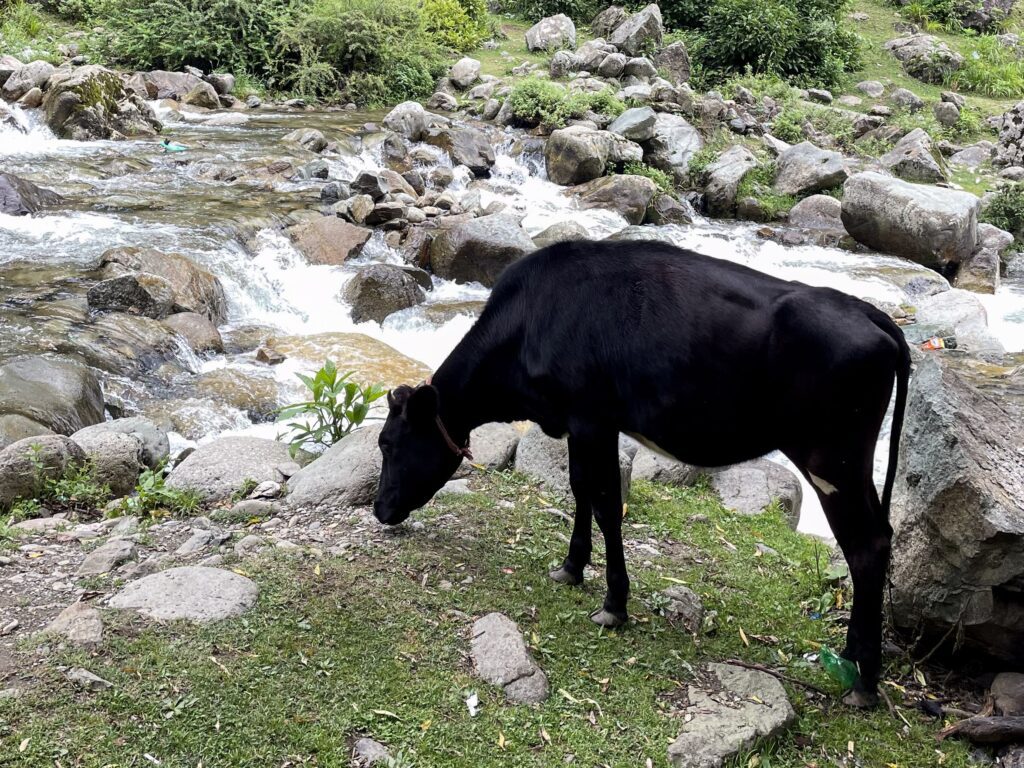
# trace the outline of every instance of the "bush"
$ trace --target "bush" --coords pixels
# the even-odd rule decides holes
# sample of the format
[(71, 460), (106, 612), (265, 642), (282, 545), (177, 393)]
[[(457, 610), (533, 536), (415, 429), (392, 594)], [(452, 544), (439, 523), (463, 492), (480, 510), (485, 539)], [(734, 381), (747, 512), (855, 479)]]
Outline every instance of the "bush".
[(442, 45), (460, 52), (468, 51), (478, 46), (487, 35), (486, 19), (474, 20), (458, 0), (424, 0), (423, 7), (425, 26), (430, 35)]
[(122, 500), (118, 509), (119, 514), (147, 515), (153, 517), (162, 517), (168, 514), (176, 516), (187, 516), (193, 514), (200, 505), (200, 497), (195, 491), (170, 488), (165, 485), (166, 471), (165, 466), (142, 472), (137, 482), (134, 494)]
[(774, 163), (759, 165), (747, 172), (742, 179), (737, 190), (737, 200), (750, 197), (757, 199), (769, 218), (774, 219), (789, 211), (796, 203), (796, 198), (789, 195), (782, 195), (774, 192), (773, 187), (776, 170)]
[(672, 193), (674, 186), (672, 179), (668, 174), (661, 170), (650, 166), (642, 162), (631, 162), (624, 166), (623, 173), (631, 175), (636, 175), (645, 177), (651, 180), (658, 186), (660, 190), (667, 193)]
[(971, 50), (964, 52), (964, 64), (958, 71), (950, 74), (945, 81), (947, 85), (954, 88), (969, 90), (997, 98), (1017, 98), (1024, 90), (1024, 60), (1019, 59), (1012, 48), (1003, 44), (994, 36), (978, 36), (971, 44)]
[(42, 4), (44, 8), (60, 17), (73, 22), (80, 22), (90, 20), (96, 12), (99, 0), (46, 0)]
[(626, 108), (610, 88), (597, 93), (570, 93), (562, 86), (540, 78), (528, 78), (516, 84), (508, 97), (513, 115), (522, 123), (531, 126), (542, 125), (550, 129), (562, 128), (570, 120), (580, 118), (589, 111), (614, 116), (621, 114)]
[(1015, 245), (1019, 250), (1024, 244), (1024, 183), (1014, 183), (1003, 187), (993, 194), (983, 209), (981, 215), (981, 220), (1014, 234), (1016, 240)]
[(772, 121), (772, 135), (791, 144), (805, 141), (804, 127), (808, 122), (814, 130), (831, 137), (836, 146), (847, 151), (854, 148), (854, 131), (851, 119), (838, 110), (798, 104), (788, 104)]
[(20, 54), (21, 50), (32, 46), (35, 40), (42, 35), (46, 24), (35, 6), (20, 0), (14, 0), (6, 5), (0, 4), (0, 43), (5, 53)]
[(300, 419), (286, 424), (292, 431), (289, 442), (292, 455), (309, 445), (322, 448), (328, 448), (341, 440), (364, 421), (371, 405), (385, 394), (385, 390), (379, 385), (364, 386), (352, 380), (353, 371), (340, 375), (334, 363), (328, 359), (322, 368), (311, 376), (296, 374), (310, 391), (311, 400), (286, 406), (279, 411), (279, 420), (294, 418)]
[(598, 12), (611, 3), (600, 0), (506, 0), (500, 5), (503, 11), (522, 18), (532, 23), (550, 15), (565, 14), (578, 23), (589, 23)]

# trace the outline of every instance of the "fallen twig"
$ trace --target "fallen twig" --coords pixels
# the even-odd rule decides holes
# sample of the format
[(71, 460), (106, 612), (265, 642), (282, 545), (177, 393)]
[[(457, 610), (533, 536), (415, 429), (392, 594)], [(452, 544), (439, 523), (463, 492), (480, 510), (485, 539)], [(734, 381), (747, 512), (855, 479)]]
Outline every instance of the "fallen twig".
[(910, 727), (910, 723), (906, 719), (897, 709), (893, 703), (890, 697), (884, 688), (880, 686), (878, 690), (882, 698), (885, 702), (890, 713), (894, 718), (901, 721), (909, 727)]
[(725, 663), (753, 670), (767, 673), (781, 680), (789, 682), (806, 688), (827, 697), (832, 696), (829, 692), (810, 683), (797, 679), (776, 671), (768, 667), (758, 664), (745, 662), (735, 659), (728, 659)]
[(940, 741), (953, 737), (965, 738), (975, 743), (982, 744), (1000, 744), (1024, 741), (1024, 716), (977, 716), (962, 720), (940, 731), (936, 737)]

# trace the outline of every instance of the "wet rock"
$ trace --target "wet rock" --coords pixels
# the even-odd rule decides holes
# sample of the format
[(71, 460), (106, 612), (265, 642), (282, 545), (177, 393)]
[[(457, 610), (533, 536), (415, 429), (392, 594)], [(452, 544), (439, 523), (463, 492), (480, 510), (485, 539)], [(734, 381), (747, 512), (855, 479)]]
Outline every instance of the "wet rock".
[(45, 635), (57, 635), (62, 636), (71, 644), (88, 648), (97, 646), (102, 642), (103, 626), (100, 612), (90, 604), (80, 602), (72, 605), (65, 609), (41, 632)]
[(135, 544), (130, 540), (114, 538), (89, 553), (76, 572), (76, 576), (81, 577), (102, 575), (108, 573), (122, 563), (132, 558), (136, 552)]
[(944, 42), (935, 36), (924, 34), (917, 34), (887, 41), (884, 45), (901, 63), (908, 74), (927, 83), (942, 83), (961, 68), (964, 62), (963, 57), (954, 51)]
[(430, 116), (418, 102), (408, 101), (399, 104), (393, 108), (383, 120), (383, 125), (408, 140), (413, 142), (420, 141), (427, 129)]
[(563, 185), (578, 184), (602, 177), (608, 164), (618, 164), (642, 160), (643, 152), (639, 146), (614, 133), (578, 126), (570, 127), (553, 131), (545, 147), (545, 160), (548, 177), (554, 183)]
[(702, 628), (704, 613), (704, 608), (700, 597), (688, 587), (681, 585), (674, 585), (662, 591), (662, 595), (669, 601), (664, 609), (664, 615), (669, 622), (690, 634), (699, 634)]
[(495, 156), (492, 144), (485, 133), (467, 126), (451, 126), (449, 127), (429, 130), (423, 138), (426, 143), (442, 148), (448, 153), (454, 164), (466, 166), (476, 176), (486, 175), (495, 162)]
[(481, 68), (481, 64), (478, 60), (468, 57), (463, 57), (456, 62), (452, 67), (449, 73), (449, 78), (452, 84), (462, 90), (466, 90), (480, 78)]
[(110, 487), (112, 493), (117, 497), (128, 495), (134, 490), (138, 477), (146, 467), (144, 459), (144, 447), (142, 441), (135, 435), (112, 431), (95, 430), (91, 431), (85, 430), (75, 434), (72, 439), (81, 447), (94, 468), (97, 481)]
[(792, 147), (781, 154), (778, 159), (774, 189), (781, 194), (799, 196), (816, 193), (843, 184), (849, 176), (843, 156), (837, 152), (821, 149), (810, 142), (805, 141)]
[(957, 337), (958, 347), (974, 353), (1001, 355), (1004, 351), (1001, 342), (988, 330), (988, 318), (983, 304), (973, 293), (959, 289), (952, 289), (920, 300), (917, 305), (915, 330), (920, 334), (927, 334), (924, 338), (936, 335)]
[(629, 17), (608, 34), (608, 42), (631, 56), (641, 55), (649, 49), (661, 45), (663, 33), (663, 23), (660, 8), (655, 4), (651, 4)]
[(653, 109), (649, 107), (638, 107), (626, 110), (609, 125), (607, 130), (622, 136), (630, 141), (641, 142), (654, 138), (654, 129), (657, 116)]
[(793, 472), (779, 464), (766, 459), (758, 459), (728, 467), (706, 470), (712, 487), (721, 498), (723, 506), (740, 514), (751, 515), (759, 514), (774, 501), (779, 502), (791, 527), (795, 530), (799, 521), (802, 502), (802, 489), (799, 479)]
[(681, 116), (668, 113), (658, 113), (655, 125), (654, 137), (643, 143), (643, 161), (674, 176), (677, 182), (685, 182), (687, 178), (688, 165), (691, 157), (704, 146), (703, 140), (697, 130)]
[(344, 290), (344, 300), (351, 304), (351, 315), (354, 322), (359, 323), (369, 321), (382, 323), (390, 314), (416, 305), (425, 301), (425, 294), (415, 279), (398, 266), (386, 264), (374, 264), (360, 269), (347, 284)]
[(653, 63), (658, 69), (666, 71), (672, 81), (676, 84), (688, 83), (691, 73), (691, 65), (686, 46), (683, 41), (676, 41), (657, 52), (653, 58)]
[(790, 211), (788, 219), (789, 223), (794, 226), (809, 229), (834, 230), (844, 230), (841, 216), (842, 202), (833, 196), (817, 194), (805, 198), (797, 203)]
[(375, 496), (381, 467), (381, 457), (377, 442), (381, 427), (373, 426), (357, 430), (329, 449), (321, 456), (293, 476), (288, 483), (289, 495), (286, 499), (291, 507), (321, 507), (344, 508), (372, 503)]
[(707, 179), (704, 191), (704, 198), (708, 213), (713, 216), (733, 216), (736, 212), (736, 200), (738, 188), (744, 176), (757, 165), (757, 159), (749, 149), (742, 145), (734, 145), (720, 155), (717, 160), (709, 165), (704, 172)]
[(554, 16), (547, 17), (536, 23), (526, 32), (525, 37), (527, 48), (531, 51), (550, 51), (565, 48), (576, 48), (576, 29), (572, 20), (564, 14), (559, 14)]
[(23, 439), (36, 436), (53, 434), (52, 430), (33, 420), (17, 414), (0, 415), (0, 450)]
[(81, 667), (71, 667), (66, 673), (66, 678), (77, 687), (84, 690), (92, 692), (99, 692), (112, 688), (113, 684), (108, 681)]
[(533, 238), (533, 242), (537, 248), (543, 248), (558, 242), (588, 240), (590, 236), (588, 231), (578, 222), (574, 220), (564, 220), (552, 224)]
[(216, 326), (204, 315), (188, 312), (183, 312), (171, 315), (163, 320), (163, 324), (171, 331), (184, 339), (190, 348), (197, 353), (203, 353), (207, 352), (220, 353), (224, 351), (223, 340)]
[(911, 383), (892, 507), (894, 534), (891, 574), (892, 614), (897, 626), (908, 628), (928, 642), (955, 634), (957, 646), (1014, 664), (1019, 662), (1024, 640), (1024, 609), (1018, 587), (1024, 577), (1024, 480), (1024, 394), (1019, 377), (990, 374), (986, 367), (946, 355), (928, 354), (918, 366)]
[(335, 216), (324, 216), (309, 222), (290, 227), (287, 232), (295, 246), (306, 258), (310, 264), (338, 266), (359, 255), (372, 234), (370, 229), (357, 226)]
[(539, 704), (547, 699), (549, 691), (547, 677), (530, 655), (516, 622), (499, 613), (490, 613), (476, 621), (473, 626), (471, 638), (471, 654), (478, 676), (486, 682), (503, 688), (507, 699), (513, 703), (524, 704)]
[(631, 475), (632, 479), (683, 487), (692, 486), (701, 475), (702, 470), (674, 459), (645, 446), (641, 446), (633, 458)]
[(566, 194), (574, 196), (578, 199), (580, 209), (601, 208), (618, 212), (631, 224), (639, 224), (644, 221), (648, 207), (658, 190), (657, 184), (645, 177), (636, 175), (613, 175), (602, 177), (566, 190)]
[(253, 581), (236, 573), (216, 568), (194, 566), (169, 569), (143, 578), (129, 584), (111, 598), (108, 604), (112, 609), (133, 610), (158, 621), (186, 620), (202, 624), (242, 615), (255, 605), (259, 590)]
[(154, 136), (163, 128), (150, 106), (136, 94), (127, 92), (119, 75), (114, 71), (95, 65), (89, 65), (70, 70), (57, 70), (50, 79), (43, 104), (47, 124), (58, 137), (77, 140), (113, 139), (136, 136)]
[(467, 221), (443, 232), (432, 241), (430, 248), (430, 262), (434, 272), (440, 277), (461, 283), (478, 282), (486, 286), (493, 286), (501, 272), (510, 264), (518, 260), (535, 249), (533, 242), (522, 228), (517, 218), (507, 214), (495, 214)]
[(327, 139), (321, 131), (314, 129), (297, 129), (282, 137), (283, 142), (294, 144), (315, 153), (321, 153), (326, 149), (329, 143)]
[(936, 183), (946, 180), (946, 175), (936, 158), (937, 153), (933, 148), (930, 136), (921, 128), (912, 131), (898, 141), (896, 145), (879, 159), (882, 166), (898, 177), (910, 181), (929, 183)]
[(751, 749), (759, 739), (772, 738), (784, 732), (797, 718), (780, 681), (767, 673), (726, 664), (709, 664), (686, 691), (687, 719), (680, 734), (668, 748), (668, 758), (672, 768), (718, 768), (734, 757)]
[(470, 440), (473, 456), (472, 462), (465, 460), (457, 471), (455, 477), (464, 477), (470, 474), (474, 466), (482, 467), (487, 471), (502, 471), (508, 468), (512, 462), (520, 437), (519, 431), (512, 424), (498, 423), (484, 424), (471, 432)]
[(174, 307), (175, 292), (170, 283), (164, 278), (143, 272), (129, 274), (104, 280), (91, 287), (87, 295), (90, 308), (97, 310), (116, 311), (139, 315), (159, 320), (168, 316)]
[(959, 288), (977, 293), (995, 294), (999, 285), (1001, 264), (999, 252), (991, 249), (981, 248), (962, 262), (956, 276), (955, 285)]
[(199, 82), (182, 98), (181, 104), (194, 106), (206, 109), (218, 109), (220, 105), (219, 97), (215, 89), (211, 84), (204, 82)]
[(21, 416), (60, 434), (70, 434), (90, 425), (102, 422), (104, 417), (104, 404), (102, 391), (98, 380), (91, 370), (70, 360), (38, 356), (15, 359), (0, 366), (0, 414)]
[(38, 186), (33, 183), (12, 174), (0, 173), (0, 214), (15, 216), (34, 214), (46, 207), (63, 203), (63, 197), (56, 193)]
[(629, 18), (628, 12), (620, 6), (616, 5), (612, 5), (598, 13), (591, 22), (590, 29), (591, 33), (597, 38), (605, 38), (625, 21)]
[(941, 270), (948, 265), (958, 263), (974, 252), (977, 244), (977, 220), (981, 201), (972, 194), (948, 189), (913, 184), (872, 172), (853, 175), (845, 184), (842, 205), (842, 218), (845, 228), (856, 240), (873, 249), (909, 258), (923, 265)]
[[(551, 438), (542, 431), (539, 426), (533, 425), (522, 437), (516, 450), (515, 463), (515, 470), (538, 481), (552, 492), (566, 496), (570, 495), (568, 444), (566, 439)], [(619, 454), (620, 476), (623, 500), (628, 498), (631, 479), (632, 459), (630, 455), (620, 450)]]
[(219, 438), (198, 448), (168, 474), (166, 483), (168, 487), (196, 491), (205, 501), (215, 501), (231, 497), (248, 481), (262, 482), (268, 480), (277, 481), (279, 477), (278, 466), (289, 463), (291, 459), (287, 446), (280, 442), (258, 438), (237, 436)]
[(37, 60), (12, 70), (0, 90), (0, 95), (7, 101), (14, 102), (21, 98), (32, 89), (44, 87), (56, 70), (53, 65), (45, 61)]
[(129, 417), (100, 423), (80, 430), (71, 435), (71, 439), (80, 444), (92, 444), (99, 435), (112, 434), (123, 434), (133, 436), (141, 443), (142, 448), (141, 459), (146, 466), (154, 469), (163, 463), (169, 457), (170, 449), (167, 431), (146, 418), (140, 417)]

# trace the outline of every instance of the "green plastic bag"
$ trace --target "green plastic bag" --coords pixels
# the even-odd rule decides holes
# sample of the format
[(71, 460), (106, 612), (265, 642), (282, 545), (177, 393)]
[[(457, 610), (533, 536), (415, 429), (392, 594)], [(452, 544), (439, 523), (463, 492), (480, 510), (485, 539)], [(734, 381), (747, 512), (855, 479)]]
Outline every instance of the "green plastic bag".
[(819, 655), (819, 659), (827, 674), (846, 689), (852, 688), (859, 674), (856, 664), (851, 661), (840, 656), (826, 646), (822, 646)]

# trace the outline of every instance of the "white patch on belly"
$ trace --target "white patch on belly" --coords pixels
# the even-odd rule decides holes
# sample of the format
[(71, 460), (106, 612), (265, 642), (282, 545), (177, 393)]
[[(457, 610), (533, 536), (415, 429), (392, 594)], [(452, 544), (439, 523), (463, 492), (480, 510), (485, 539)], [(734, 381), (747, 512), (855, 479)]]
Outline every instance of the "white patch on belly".
[(808, 473), (810, 479), (815, 486), (823, 493), (827, 496), (831, 495), (837, 492), (838, 488), (827, 481), (817, 476), (812, 473)]
[(649, 449), (669, 459), (676, 460), (675, 457), (648, 439), (638, 434), (626, 432), (627, 435)]

